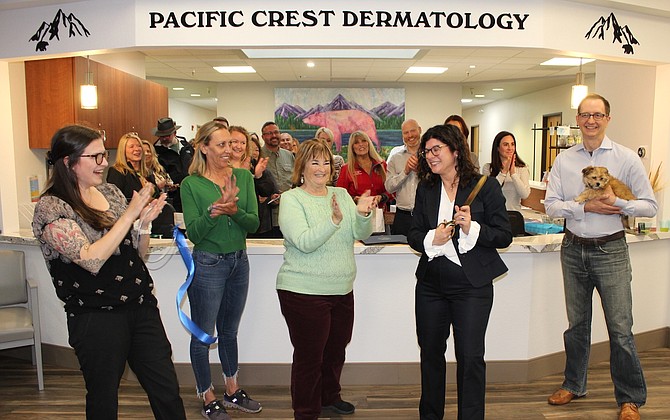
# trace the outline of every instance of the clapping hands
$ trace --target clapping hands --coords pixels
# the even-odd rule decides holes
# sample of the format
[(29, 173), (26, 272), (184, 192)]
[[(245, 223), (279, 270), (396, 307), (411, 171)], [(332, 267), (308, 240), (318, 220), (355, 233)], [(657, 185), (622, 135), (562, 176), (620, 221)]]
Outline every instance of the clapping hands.
[(370, 190), (366, 190), (358, 199), (357, 204), (357, 211), (361, 214), (367, 216), (372, 210), (376, 208), (380, 200), (380, 196), (370, 196)]
[(231, 174), (231, 177), (224, 177), (224, 184), (222, 187), (221, 192), (222, 196), (211, 205), (209, 214), (211, 218), (222, 215), (232, 215), (236, 214), (238, 210), (237, 205), (238, 198), (237, 195), (240, 191), (236, 184), (236, 180), (235, 176)]

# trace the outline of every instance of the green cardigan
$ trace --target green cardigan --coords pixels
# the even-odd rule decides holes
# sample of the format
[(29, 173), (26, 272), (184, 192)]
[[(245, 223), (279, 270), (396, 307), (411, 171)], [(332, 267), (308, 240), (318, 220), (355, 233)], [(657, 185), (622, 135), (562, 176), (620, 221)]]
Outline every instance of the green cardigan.
[[(371, 214), (366, 217), (359, 214), (351, 197), (345, 189), (336, 187), (328, 187), (327, 196), (312, 196), (301, 188), (295, 188), (282, 194), (279, 212), (279, 224), (284, 237), (285, 254), (283, 263), (277, 277), (277, 289), (312, 295), (345, 295), (353, 290), (353, 284), (356, 274), (356, 267), (353, 249), (355, 241), (369, 237), (373, 228)], [(344, 217), (338, 226), (333, 223), (331, 201), (334, 193)]]
[(183, 180), (180, 186), (180, 192), (182, 201), (184, 220), (186, 227), (188, 238), (194, 245), (194, 249), (219, 254), (234, 252), (239, 250), (246, 249), (246, 237), (247, 233), (256, 231), (259, 225), (257, 201), (252, 175), (249, 170), (233, 168), (233, 173), (236, 178), (236, 184), (239, 189), (237, 205), (238, 209), (237, 213), (231, 216), (223, 215), (211, 218), (206, 209), (222, 196), (217, 185), (205, 177), (198, 175), (190, 175)]

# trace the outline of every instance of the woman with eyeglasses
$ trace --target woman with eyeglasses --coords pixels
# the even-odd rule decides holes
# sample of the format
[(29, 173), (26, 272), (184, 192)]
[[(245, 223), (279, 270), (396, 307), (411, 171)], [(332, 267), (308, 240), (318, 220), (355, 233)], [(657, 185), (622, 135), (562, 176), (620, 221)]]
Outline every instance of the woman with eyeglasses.
[(151, 185), (154, 194), (160, 191), (153, 184), (149, 183), (146, 177), (147, 173), (146, 163), (144, 157), (144, 150), (142, 145), (142, 141), (136, 133), (126, 133), (120, 138), (117, 150), (115, 164), (108, 169), (107, 178), (107, 182), (114, 184), (122, 191), (128, 202), (132, 199), (134, 191), (140, 191), (144, 185)]
[(464, 137), (458, 128), (451, 125), (439, 125), (427, 130), (420, 139), (419, 180), (412, 220), (408, 235), (408, 244), (421, 255), (416, 272), (415, 305), (416, 328), (420, 354), (422, 392), (419, 407), (420, 418), (427, 420), (442, 419), (444, 414), (446, 369), (445, 352), (450, 331), (453, 327), (457, 372), (458, 418), (473, 420), (484, 419), (485, 407), (486, 365), (484, 359), (486, 330), (493, 301), (493, 280), (506, 272), (507, 268), (497, 252), (497, 248), (506, 248), (512, 241), (512, 234), (500, 185), (492, 178), (484, 176), (480, 191), (473, 197), (481, 178), (471, 161)]
[(529, 196), (531, 191), (529, 182), (530, 174), (529, 169), (525, 163), (518, 155), (516, 151), (516, 141), (514, 136), (511, 132), (505, 131), (501, 131), (495, 137), (492, 145), (491, 158), (491, 162), (484, 165), (482, 170), (482, 174), (496, 178), (500, 184), (504, 195), (506, 199), (506, 209), (520, 211), (521, 209), (521, 200)]
[(226, 412), (225, 407), (237, 409), (249, 413), (261, 412), (261, 404), (254, 400), (238, 385), (238, 329), (246, 302), (249, 284), (249, 263), (246, 251), (246, 235), (256, 231), (259, 225), (257, 202), (252, 173), (247, 169), (231, 166), (232, 146), (235, 141), (227, 127), (218, 121), (211, 121), (201, 126), (196, 133), (194, 155), (188, 176), (182, 181), (180, 190), (188, 239), (193, 243), (194, 278), (188, 290), (191, 318), (201, 329), (210, 335), (214, 335), (215, 327), (218, 335), (218, 352), (225, 383), (225, 391), (220, 400), (216, 396), (211, 377), (209, 357), (210, 345), (202, 342), (195, 335), (191, 335), (190, 348), (191, 362), (195, 377), (197, 396), (203, 399), (202, 416), (209, 419), (221, 420), (230, 418)]
[(115, 185), (103, 182), (103, 173), (108, 164), (103, 141), (99, 132), (83, 126), (74, 125), (62, 128), (54, 134), (47, 157), (53, 169), (44, 191), (36, 205), (32, 225), (34, 234), (39, 242), (58, 297), (64, 302), (70, 345), (74, 348), (86, 385), (86, 419), (116, 419), (118, 414), (118, 387), (127, 362), (147, 394), (155, 419), (186, 419), (173, 362), (171, 347), (163, 327), (153, 290), (153, 280), (142, 258), (148, 250), (150, 226), (165, 204), (165, 194), (152, 201), (152, 188), (148, 185), (133, 193), (130, 203)]

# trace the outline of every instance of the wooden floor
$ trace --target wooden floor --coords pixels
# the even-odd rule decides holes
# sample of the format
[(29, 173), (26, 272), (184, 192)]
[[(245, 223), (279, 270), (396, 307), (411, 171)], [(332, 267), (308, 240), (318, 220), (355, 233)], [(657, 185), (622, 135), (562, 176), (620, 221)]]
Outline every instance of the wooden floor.
[[(608, 363), (599, 363), (589, 371), (589, 395), (560, 408), (546, 404), (546, 398), (561, 383), (562, 375), (553, 375), (531, 383), (517, 384), (490, 384), (487, 390), (487, 419), (496, 420), (519, 419), (529, 420), (538, 419), (578, 419), (617, 420), (618, 411), (614, 398)], [(45, 391), (37, 392), (36, 372), (29, 362), (8, 357), (0, 353), (0, 419), (84, 419), (85, 407), (85, 393), (83, 381), (79, 371), (45, 365)], [(417, 409), (420, 390), (418, 386), (350, 386), (343, 389), (343, 397), (356, 405), (357, 409), (355, 415), (330, 417), (324, 414), (323, 418), (368, 419), (418, 419)], [(670, 419), (670, 349), (658, 349), (642, 353), (641, 357), (648, 388), (648, 403), (641, 409), (642, 419)], [(290, 398), (287, 387), (268, 386), (260, 387), (246, 387), (249, 394), (262, 403), (264, 408), (261, 413), (253, 415), (232, 411), (232, 417), (236, 419), (291, 419)], [(151, 419), (152, 415), (141, 387), (136, 382), (123, 380), (120, 391), (120, 419)], [(194, 395), (194, 389), (184, 387), (181, 391), (189, 419), (201, 419), (200, 404)], [(456, 419), (455, 396), (455, 385), (449, 384), (445, 419)]]

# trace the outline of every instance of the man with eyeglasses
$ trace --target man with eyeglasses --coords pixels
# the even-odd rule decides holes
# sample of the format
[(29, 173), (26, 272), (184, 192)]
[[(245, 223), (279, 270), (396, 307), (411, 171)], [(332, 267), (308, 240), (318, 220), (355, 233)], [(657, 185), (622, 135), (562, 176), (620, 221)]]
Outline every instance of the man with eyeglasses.
[[(261, 157), (267, 157), (268, 161), (267, 168), (273, 176), (280, 192), (288, 191), (292, 186), (291, 180), (295, 158), (293, 154), (287, 150), (280, 148), (280, 130), (274, 121), (269, 121), (263, 124), (261, 132), (264, 144), (260, 151)], [(269, 238), (283, 238), (278, 223), (278, 200), (272, 209), (272, 230), (262, 236)]]
[(387, 192), (396, 194), (396, 211), (391, 230), (391, 234), (401, 234), (406, 236), (411, 224), (416, 192), (419, 181), (417, 174), (418, 170), (418, 155), (422, 131), (417, 121), (413, 119), (407, 119), (401, 126), (401, 130), (404, 144), (401, 149), (390, 157), (387, 167), (387, 176), (385, 182)]
[(176, 124), (172, 118), (165, 117), (158, 120), (157, 127), (153, 128), (153, 133), (158, 139), (154, 144), (159, 162), (165, 169), (177, 188), (168, 192), (168, 199), (177, 212), (182, 212), (181, 199), (178, 186), (181, 182), (188, 174), (186, 161), (191, 162), (193, 150), (185, 139), (181, 139), (177, 137), (176, 132), (181, 126)]
[[(617, 403), (620, 407), (620, 420), (640, 420), (639, 407), (646, 402), (647, 390), (632, 331), (631, 265), (621, 215), (651, 217), (656, 214), (657, 204), (645, 169), (636, 153), (606, 137), (606, 129), (611, 118), (609, 101), (597, 94), (589, 94), (579, 105), (576, 119), (582, 133), (583, 143), (574, 146), (558, 155), (550, 172), (545, 201), (546, 212), (552, 217), (565, 217), (566, 229), (561, 248), (561, 258), (567, 314), (569, 325), (564, 334), (566, 361), (563, 385), (547, 399), (550, 405), (562, 405), (587, 394), (587, 369), (591, 341), (592, 303), (593, 289), (597, 289), (601, 299), (609, 336), (611, 373)], [(583, 190), (582, 169), (588, 166), (604, 166), (614, 176), (629, 186), (637, 200), (626, 200), (616, 197), (608, 185), (604, 196), (581, 203), (573, 201)]]

